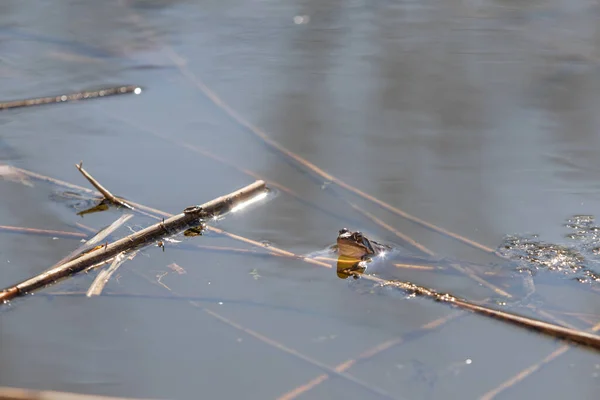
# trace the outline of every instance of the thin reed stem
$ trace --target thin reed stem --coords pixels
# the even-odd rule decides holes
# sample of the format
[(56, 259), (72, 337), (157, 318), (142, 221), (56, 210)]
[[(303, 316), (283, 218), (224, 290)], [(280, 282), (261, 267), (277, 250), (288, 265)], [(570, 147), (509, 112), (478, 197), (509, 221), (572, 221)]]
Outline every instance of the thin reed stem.
[(0, 111), (18, 108), (28, 107), (77, 101), (101, 98), (106, 97), (127, 94), (140, 94), (142, 90), (139, 86), (130, 85), (126, 86), (113, 87), (91, 91), (84, 91), (65, 94), (54, 96), (27, 99), (23, 100), (5, 101), (0, 102)]

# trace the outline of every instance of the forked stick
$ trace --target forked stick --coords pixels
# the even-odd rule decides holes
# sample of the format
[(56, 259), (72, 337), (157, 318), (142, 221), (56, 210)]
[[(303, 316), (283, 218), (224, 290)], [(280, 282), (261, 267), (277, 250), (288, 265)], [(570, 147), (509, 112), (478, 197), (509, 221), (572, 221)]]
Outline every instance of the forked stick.
[(80, 272), (91, 266), (105, 261), (124, 251), (130, 251), (156, 240), (163, 236), (172, 234), (185, 228), (200, 219), (206, 219), (225, 214), (235, 207), (267, 191), (264, 181), (257, 181), (228, 195), (217, 198), (202, 205), (189, 207), (182, 213), (148, 227), (66, 263), (51, 269), (37, 276), (13, 286), (7, 288), (0, 293), (0, 302), (4, 302), (52, 283), (58, 280)]
[(82, 160), (76, 167), (87, 180), (108, 200), (116, 205), (122, 206), (129, 209), (133, 210), (132, 206), (123, 200), (119, 198), (114, 195), (103, 186), (86, 171), (82, 166)]

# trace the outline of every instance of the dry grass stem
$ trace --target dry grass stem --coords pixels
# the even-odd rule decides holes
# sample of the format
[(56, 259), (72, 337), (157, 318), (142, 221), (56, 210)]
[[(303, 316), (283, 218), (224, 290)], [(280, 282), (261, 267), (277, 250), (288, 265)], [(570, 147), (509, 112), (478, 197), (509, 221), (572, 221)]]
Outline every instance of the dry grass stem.
[(526, 317), (476, 304), (447, 294), (439, 293), (432, 289), (416, 285), (408, 282), (396, 281), (382, 279), (372, 275), (361, 275), (362, 278), (373, 282), (381, 286), (393, 287), (410, 293), (429, 298), (437, 302), (445, 303), (452, 306), (496, 319), (517, 326), (523, 327), (557, 339), (568, 341), (572, 343), (588, 347), (596, 350), (600, 350), (600, 336), (579, 330), (550, 323), (532, 318)]
[(136, 400), (132, 398), (122, 398), (82, 394), (52, 391), (41, 391), (29, 389), (6, 387), (0, 387), (0, 400)]
[(114, 258), (112, 263), (108, 269), (101, 270), (90, 286), (86, 294), (87, 297), (97, 296), (101, 295), (104, 288), (112, 276), (116, 271), (125, 261), (134, 259), (133, 258), (137, 255), (138, 251), (134, 251), (126, 253), (124, 252), (119, 254)]
[(108, 226), (95, 233), (93, 237), (88, 240), (81, 246), (54, 264), (51, 268), (54, 268), (78, 257), (82, 254), (92, 249), (97, 246), (116, 230), (120, 227), (126, 222), (133, 217), (133, 214), (125, 214), (112, 223)]
[(142, 89), (138, 86), (130, 85), (126, 86), (114, 87), (92, 91), (85, 91), (53, 96), (20, 100), (0, 102), (0, 111), (17, 108), (27, 107), (76, 101), (100, 98), (118, 95), (129, 94), (140, 94)]
[(85, 234), (77, 232), (72, 232), (52, 230), (41, 229), (20, 227), (12, 226), (0, 226), (0, 232), (14, 233), (19, 234), (35, 235), (55, 237), (59, 238), (74, 239), (83, 239), (87, 237)]

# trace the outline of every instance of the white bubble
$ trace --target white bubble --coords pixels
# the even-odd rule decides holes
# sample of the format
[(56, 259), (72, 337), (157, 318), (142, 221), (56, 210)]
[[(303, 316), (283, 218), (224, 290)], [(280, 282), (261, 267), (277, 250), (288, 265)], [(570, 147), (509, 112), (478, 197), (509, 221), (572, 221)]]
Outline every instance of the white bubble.
[(136, 95), (141, 93), (142, 91), (143, 90), (139, 87), (136, 87), (134, 90), (134, 94), (136, 94)]
[(470, 359), (466, 359), (465, 362), (468, 366), (469, 365), (472, 363), (472, 360)]
[(308, 15), (298, 15), (293, 18), (294, 23), (298, 25), (301, 24), (306, 24), (308, 23), (310, 19)]

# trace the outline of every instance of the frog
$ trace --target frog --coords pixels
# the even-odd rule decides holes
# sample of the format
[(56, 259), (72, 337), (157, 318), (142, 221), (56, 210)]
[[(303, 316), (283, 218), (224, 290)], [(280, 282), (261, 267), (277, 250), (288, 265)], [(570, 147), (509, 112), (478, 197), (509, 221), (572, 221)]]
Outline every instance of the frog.
[(351, 258), (351, 259), (364, 260), (368, 259), (391, 250), (391, 246), (379, 243), (373, 240), (368, 239), (362, 232), (358, 231), (353, 232), (345, 228), (339, 230), (337, 241), (337, 251), (340, 256)]
[(351, 277), (358, 279), (359, 276), (364, 273), (367, 268), (368, 263), (372, 262), (375, 257), (381, 256), (392, 250), (392, 247), (369, 239), (360, 231), (351, 231), (345, 228), (338, 231), (337, 243), (334, 248), (338, 255), (337, 270), (337, 274), (339, 278), (344, 279)]

